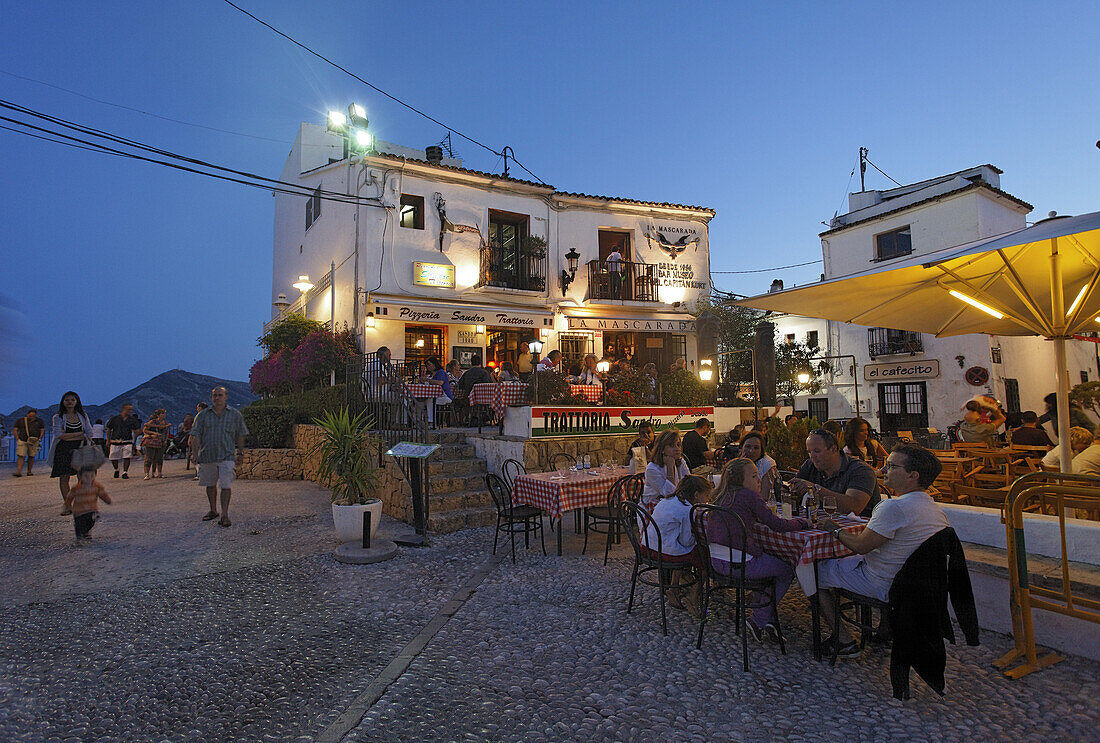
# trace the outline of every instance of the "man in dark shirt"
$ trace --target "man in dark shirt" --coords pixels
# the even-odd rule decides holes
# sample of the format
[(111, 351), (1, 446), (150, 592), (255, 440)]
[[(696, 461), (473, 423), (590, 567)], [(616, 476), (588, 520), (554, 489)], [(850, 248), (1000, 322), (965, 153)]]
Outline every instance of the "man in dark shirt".
[(1011, 432), (1011, 443), (1016, 445), (1033, 446), (1054, 446), (1045, 430), (1038, 427), (1038, 415), (1033, 411), (1024, 411), (1021, 415), (1022, 425)]
[(491, 382), (492, 380), (490, 373), (481, 364), (481, 356), (476, 354), (471, 357), (471, 368), (462, 374), (457, 387), (468, 395), (475, 384)]
[(683, 457), (691, 470), (707, 464), (705, 454), (708, 450), (707, 439), (710, 433), (711, 427), (710, 421), (704, 417), (696, 422), (694, 430), (687, 433), (682, 439), (682, 451)]
[(796, 477), (789, 481), (790, 488), (798, 495), (812, 493), (819, 506), (826, 495), (836, 496), (838, 512), (843, 514), (854, 513), (869, 518), (872, 510), (880, 502), (879, 489), (874, 470), (861, 460), (847, 456), (841, 451), (836, 437), (829, 431), (819, 429), (814, 431), (807, 437), (806, 445), (809, 458), (801, 467)]
[(134, 436), (141, 426), (139, 419), (133, 415), (133, 406), (128, 403), (122, 406), (121, 413), (110, 418), (105, 426), (108, 441), (110, 445), (109, 457), (114, 470), (114, 478), (120, 477), (119, 462), (123, 463), (121, 477), (127, 480), (130, 461), (134, 453)]
[(28, 476), (33, 476), (33, 466), (39, 445), (44, 433), (44, 422), (37, 416), (37, 410), (31, 409), (13, 425), (13, 433), (16, 439), (16, 458), (17, 466), (13, 476), (21, 478), (24, 461), (26, 462)]

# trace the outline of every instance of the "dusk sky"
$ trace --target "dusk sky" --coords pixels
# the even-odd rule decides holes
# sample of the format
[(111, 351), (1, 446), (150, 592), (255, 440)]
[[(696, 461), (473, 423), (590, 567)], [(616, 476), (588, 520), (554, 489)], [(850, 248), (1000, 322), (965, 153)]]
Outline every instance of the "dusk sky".
[[(754, 295), (779, 276), (789, 285), (817, 280), (821, 264), (753, 274), (729, 274), (821, 259), (818, 231), (859, 185), (858, 173), (849, 181), (861, 145), (887, 174), (904, 184), (988, 162), (1002, 168), (1002, 189), (1036, 206), (1030, 219), (1100, 210), (1100, 98), (1096, 43), (1100, 6), (1095, 2), (761, 3), (453, 3), (265, 2), (240, 0), (238, 4), (379, 87), (498, 150), (508, 144), (532, 173), (560, 190), (707, 206), (718, 210), (709, 230), (715, 284), (722, 289)], [(0, 415), (22, 404), (55, 404), (65, 389), (76, 389), (87, 403), (99, 403), (169, 368), (246, 380), (270, 306), (273, 197), (267, 192), (131, 160), (75, 149), (0, 129), (3, 278), (0, 282)], [(378, 139), (414, 147), (437, 143), (447, 132), (291, 44), (221, 0), (185, 2), (7, 2), (0, 32), (0, 99), (189, 156), (277, 178), (301, 121), (322, 123), (325, 110), (362, 102)], [(498, 157), (454, 135), (453, 146), (468, 168), (500, 173)], [(889, 188), (889, 180), (869, 169), (868, 188)], [(31, 120), (5, 109), (0, 116)]]

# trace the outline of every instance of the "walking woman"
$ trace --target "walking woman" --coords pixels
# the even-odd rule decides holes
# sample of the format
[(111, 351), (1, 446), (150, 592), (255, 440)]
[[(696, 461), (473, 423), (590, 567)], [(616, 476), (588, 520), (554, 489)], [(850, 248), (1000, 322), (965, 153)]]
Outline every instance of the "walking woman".
[(163, 478), (163, 458), (167, 435), (170, 427), (165, 417), (167, 412), (162, 408), (158, 408), (152, 415), (142, 430), (145, 453), (144, 467), (145, 473), (144, 479), (157, 478)]
[(52, 441), (48, 456), (48, 462), (51, 466), (51, 477), (59, 478), (59, 487), (64, 506), (61, 515), (70, 515), (69, 501), (70, 477), (78, 474), (71, 466), (72, 453), (85, 443), (91, 443), (93, 438), (92, 425), (85, 413), (77, 392), (69, 390), (63, 395), (56, 414), (52, 417)]

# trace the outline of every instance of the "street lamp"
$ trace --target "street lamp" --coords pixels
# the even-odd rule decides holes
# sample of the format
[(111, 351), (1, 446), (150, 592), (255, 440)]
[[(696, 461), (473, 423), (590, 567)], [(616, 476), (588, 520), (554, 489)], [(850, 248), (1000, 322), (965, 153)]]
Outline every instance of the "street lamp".
[(532, 376), (533, 398), (532, 403), (538, 404), (537, 389), (537, 380), (539, 357), (544, 346), (541, 340), (536, 339), (528, 342), (528, 348), (532, 356)]
[(292, 284), (292, 287), (299, 290), (303, 295), (314, 287), (314, 284), (310, 282), (308, 275), (299, 275), (297, 283)]
[(574, 279), (578, 266), (580, 255), (575, 249), (575, 247), (571, 247), (565, 255), (567, 262), (567, 270), (562, 270), (560, 280), (562, 292), (564, 294)]
[(290, 304), (285, 294), (280, 293), (272, 304), (280, 314), (284, 313)]
[(800, 372), (797, 376), (797, 380), (799, 384), (805, 385), (810, 382), (811, 375), (806, 372)]
[(604, 360), (597, 362), (597, 371), (602, 374), (607, 373), (610, 369), (610, 362)]
[(367, 328), (376, 328), (376, 320), (373, 312), (367, 314), (365, 322)]

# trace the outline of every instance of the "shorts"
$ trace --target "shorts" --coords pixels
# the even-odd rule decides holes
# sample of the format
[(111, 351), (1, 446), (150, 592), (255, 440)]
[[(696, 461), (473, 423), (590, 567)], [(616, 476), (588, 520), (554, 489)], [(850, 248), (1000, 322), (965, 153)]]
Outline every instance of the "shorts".
[(109, 459), (114, 460), (128, 459), (134, 457), (134, 447), (130, 444), (111, 444), (110, 448)]
[(230, 489), (235, 476), (235, 460), (228, 460), (214, 463), (201, 463), (197, 465), (199, 484), (202, 487), (212, 487), (216, 486), (224, 490)]
[(859, 555), (853, 555), (844, 558), (824, 560), (818, 563), (817, 579), (819, 588), (842, 588), (860, 595), (872, 597), (884, 602), (888, 600), (890, 584), (883, 586), (866, 575), (864, 567), (864, 558)]
[(35, 457), (37, 454), (39, 444), (39, 440), (37, 439), (32, 442), (19, 440), (17, 438), (16, 449), (16, 457)]

